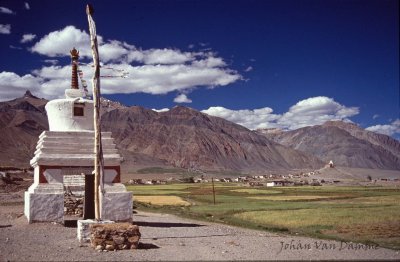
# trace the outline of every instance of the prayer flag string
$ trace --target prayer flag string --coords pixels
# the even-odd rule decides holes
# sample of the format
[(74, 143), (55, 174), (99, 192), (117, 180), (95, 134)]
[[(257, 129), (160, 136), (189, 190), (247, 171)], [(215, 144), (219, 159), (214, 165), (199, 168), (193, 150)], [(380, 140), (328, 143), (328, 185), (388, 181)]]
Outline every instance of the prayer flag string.
[[(85, 63), (80, 63), (76, 61), (72, 62), (75, 63), (77, 67), (77, 71), (82, 87), (86, 97), (88, 97), (88, 93), (87, 84), (86, 80), (84, 79), (84, 75), (82, 70), (79, 65), (79, 64), (86, 65), (93, 67), (93, 65)], [(121, 73), (118, 75), (104, 75), (99, 77), (106, 78), (115, 78), (119, 77), (123, 78), (127, 78), (129, 74), (129, 72), (127, 72), (123, 69), (117, 69), (110, 67), (105, 66), (101, 66), (101, 68), (107, 69)]]
[(78, 62), (75, 62), (77, 66), (77, 71), (79, 78), (81, 82), (82, 87), (85, 94), (85, 97), (88, 97), (88, 93), (87, 84), (86, 80), (83, 77), (83, 71), (80, 69), (79, 64)]
[[(100, 66), (100, 68), (105, 69), (111, 70), (120, 74), (116, 75), (103, 75), (99, 77), (106, 78), (127, 78), (129, 74), (129, 72), (127, 72), (123, 69), (117, 69), (112, 67), (106, 66)], [(93, 65), (88, 63), (83, 63), (81, 62), (80, 64), (89, 66), (93, 67)]]

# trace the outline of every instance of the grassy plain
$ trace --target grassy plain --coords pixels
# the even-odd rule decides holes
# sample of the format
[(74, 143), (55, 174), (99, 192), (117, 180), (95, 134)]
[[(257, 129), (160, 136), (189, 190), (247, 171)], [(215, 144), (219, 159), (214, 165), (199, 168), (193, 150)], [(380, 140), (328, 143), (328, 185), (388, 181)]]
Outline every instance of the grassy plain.
[[(400, 189), (393, 187), (342, 187), (326, 186), (314, 187), (310, 186), (269, 188), (265, 187), (250, 188), (237, 184), (216, 183), (216, 202), (214, 206), (211, 184), (184, 184), (127, 186), (139, 201), (134, 203), (140, 209), (177, 214), (183, 216), (247, 227), (329, 239), (367, 243), (374, 243), (384, 247), (400, 249)], [(152, 197), (165, 204), (158, 205), (140, 201), (141, 196), (147, 198)], [(182, 205), (176, 204), (177, 199), (170, 196), (177, 196), (179, 200), (189, 204)]]

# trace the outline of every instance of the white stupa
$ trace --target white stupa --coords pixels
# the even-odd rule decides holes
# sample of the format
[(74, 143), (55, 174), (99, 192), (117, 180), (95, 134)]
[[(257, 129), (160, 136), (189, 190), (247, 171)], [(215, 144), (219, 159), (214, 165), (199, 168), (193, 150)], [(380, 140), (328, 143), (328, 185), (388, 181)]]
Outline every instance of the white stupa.
[[(30, 163), (34, 170), (34, 182), (25, 193), (25, 207), (24, 212), (29, 222), (64, 222), (64, 201), (65, 177), (75, 177), (76, 183), (85, 189), (84, 218), (94, 218), (94, 201), (90, 201), (94, 196), (94, 184), (90, 185), (87, 183), (93, 183), (94, 157), (94, 142), (93, 101), (85, 98), (84, 92), (78, 88), (77, 61), (80, 53), (74, 48), (71, 52), (72, 62), (72, 75), (71, 88), (65, 91), (66, 98), (49, 101), (46, 106), (49, 125), (49, 131), (41, 132), (34, 156)], [(121, 173), (120, 166), (122, 159), (118, 152), (111, 136), (111, 132), (102, 132), (102, 139), (104, 162), (104, 189), (100, 197), (100, 207), (101, 219), (117, 221), (130, 221), (132, 214), (132, 193), (128, 192), (120, 180)]]

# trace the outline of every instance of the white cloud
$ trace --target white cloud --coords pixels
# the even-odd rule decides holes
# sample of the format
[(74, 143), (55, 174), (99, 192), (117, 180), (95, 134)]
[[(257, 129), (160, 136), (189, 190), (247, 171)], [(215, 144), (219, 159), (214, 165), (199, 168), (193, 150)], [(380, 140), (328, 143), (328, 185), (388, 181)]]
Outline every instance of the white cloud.
[(320, 96), (310, 98), (300, 101), (290, 108), (289, 111), (282, 115), (278, 121), (278, 125), (285, 128), (291, 130), (307, 126), (317, 125), (322, 124), (330, 120), (348, 120), (349, 117), (359, 114), (359, 109), (356, 107), (347, 107), (340, 104), (335, 101), (331, 98)]
[(23, 38), (19, 41), (22, 43), (25, 43), (33, 41), (36, 37), (36, 35), (34, 34), (25, 34), (21, 37)]
[(396, 134), (400, 134), (400, 119), (396, 119), (396, 120), (391, 123), (392, 124), (384, 125), (376, 125), (366, 128), (366, 130), (391, 136)]
[[(186, 52), (171, 48), (143, 50), (127, 43), (115, 40), (103, 41), (102, 37), (98, 36), (100, 56), (101, 60), (104, 65), (101, 70), (101, 76), (116, 76), (112, 77), (102, 78), (101, 83), (102, 93), (107, 94), (124, 93), (124, 94), (141, 92), (151, 94), (166, 94), (170, 92), (177, 92), (183, 95), (177, 97), (176, 101), (192, 101), (186, 96), (193, 90), (200, 87), (213, 88), (227, 85), (242, 79), (241, 75), (236, 71), (229, 68), (221, 57), (217, 56), (215, 52)], [(49, 57), (68, 57), (73, 46), (79, 50), (82, 62), (80, 66), (84, 74), (84, 78), (90, 85), (93, 69), (90, 65), (84, 63), (85, 59), (91, 58), (89, 34), (72, 26), (68, 26), (60, 30), (49, 33), (34, 43), (30, 51)], [(41, 84), (38, 95), (49, 99), (51, 98), (63, 96), (64, 90), (70, 86), (70, 65), (58, 65), (56, 59), (44, 59), (45, 62), (52, 64), (32, 71), (32, 77), (37, 79)], [(122, 70), (127, 74), (127, 78), (117, 77), (123, 74), (118, 70)], [(0, 88), (4, 88), (1, 82)]]
[(58, 66), (53, 65), (49, 66), (43, 67), (41, 69), (33, 71), (33, 74), (40, 77), (44, 79), (50, 79), (48, 80), (55, 79), (60, 79), (67, 78), (71, 77), (71, 67), (69, 66)]
[[(102, 37), (98, 36), (100, 58), (103, 63), (112, 61), (117, 62), (125, 62), (129, 63), (134, 62), (138, 62), (146, 64), (179, 64), (194, 60), (194, 55), (196, 54), (173, 49), (154, 49), (144, 50), (138, 49), (134, 46), (126, 43), (115, 40), (111, 40), (104, 42)], [(91, 58), (90, 39), (89, 34), (72, 26), (68, 26), (60, 30), (52, 32), (42, 38), (32, 47), (32, 51), (40, 54), (52, 57), (57, 57), (68, 56), (72, 47), (78, 48), (81, 57)]]
[(44, 62), (54, 65), (58, 64), (59, 61), (56, 59), (45, 59)]
[(251, 66), (249, 66), (243, 71), (248, 72), (249, 72), (253, 70), (253, 67)]
[(208, 87), (223, 86), (240, 79), (240, 76), (227, 69), (213, 68), (199, 68), (188, 65), (151, 65), (133, 66), (126, 64), (110, 64), (109, 67), (119, 69), (123, 69), (129, 74), (129, 78), (106, 78), (102, 80), (103, 85), (102, 90), (108, 94), (117, 93), (135, 93), (140, 92), (152, 94), (165, 94), (174, 91), (179, 91), (190, 90), (195, 87), (202, 86), (210, 86)]
[(192, 61), (194, 58), (192, 53), (186, 52), (184, 53), (178, 50), (166, 49), (149, 49), (151, 50), (144, 51), (144, 57), (143, 62), (146, 64), (181, 64), (190, 61)]
[(177, 96), (174, 100), (175, 103), (192, 103), (192, 100), (188, 98), (185, 94), (181, 94)]
[(26, 10), (30, 10), (30, 6), (28, 2), (26, 2), (25, 1), (24, 6)]
[(372, 118), (375, 119), (379, 118), (381, 116), (378, 114), (374, 114)]
[(11, 32), (11, 25), (9, 24), (0, 24), (0, 34), (10, 34)]
[(273, 109), (268, 107), (251, 110), (246, 109), (242, 110), (233, 110), (217, 106), (219, 107), (211, 107), (206, 110), (202, 110), (202, 112), (210, 115), (220, 117), (248, 128), (254, 130), (254, 129), (269, 128), (277, 127), (276, 123), (274, 123), (279, 117), (279, 115), (273, 114)]
[(205, 58), (200, 60), (194, 61), (192, 64), (193, 66), (205, 68), (222, 67), (226, 66), (226, 64), (223, 60), (222, 58), (213, 56), (213, 53), (207, 53), (208, 57)]
[(163, 108), (161, 109), (152, 109), (153, 111), (158, 112), (165, 112), (169, 111), (169, 108)]
[(8, 46), (12, 49), (22, 50), (23, 48), (18, 46), (10, 45)]
[(224, 118), (228, 120), (244, 126), (250, 129), (273, 128), (279, 128), (287, 130), (291, 130), (307, 126), (322, 124), (329, 120), (340, 120), (349, 121), (349, 117), (356, 115), (360, 111), (355, 107), (346, 107), (336, 102), (331, 98), (325, 97), (313, 97), (298, 102), (293, 106), (289, 108), (289, 111), (283, 114), (273, 114), (273, 109), (267, 107), (251, 110), (232, 110), (222, 107), (210, 107), (209, 109), (201, 111), (207, 114)]
[(42, 79), (36, 77), (30, 74), (24, 75), (25, 76), (20, 76), (16, 74), (11, 72), (6, 72), (4, 71), (0, 73), (0, 101), (5, 101), (13, 99), (22, 96), (28, 89), (33, 93), (40, 93), (40, 87), (42, 83)]
[(68, 26), (63, 29), (59, 31), (52, 32), (45, 36), (41, 39), (30, 49), (34, 52), (51, 57), (69, 56), (69, 53), (73, 46), (80, 50), (80, 56), (91, 57), (90, 43), (90, 39), (88, 34), (81, 30), (77, 29), (73, 26)]
[[(102, 93), (106, 94), (125, 93), (125, 94), (132, 93), (166, 94), (175, 91), (186, 92), (197, 86), (212, 86), (224, 85), (237, 80), (240, 76), (230, 73), (230, 71), (219, 68), (199, 68), (188, 65), (154, 65), (132, 66), (128, 64), (107, 64), (101, 70), (101, 75), (112, 75), (117, 76), (114, 78), (102, 78), (101, 83)], [(60, 90), (60, 92), (56, 91), (56, 93), (62, 94), (65, 88), (69, 88), (70, 82), (71, 68), (69, 65), (65, 66), (58, 66), (53, 65), (49, 66), (45, 66), (40, 69), (33, 71), (33, 75), (41, 78), (46, 86), (55, 90)], [(84, 74), (84, 78), (89, 84), (92, 77), (93, 68), (89, 65), (82, 64), (80, 67)], [(118, 77), (121, 73), (106, 68), (112, 68), (116, 70), (124, 70), (130, 76), (127, 78)]]
[(14, 14), (16, 13), (11, 10), (11, 9), (4, 7), (0, 7), (0, 13), (9, 14)]

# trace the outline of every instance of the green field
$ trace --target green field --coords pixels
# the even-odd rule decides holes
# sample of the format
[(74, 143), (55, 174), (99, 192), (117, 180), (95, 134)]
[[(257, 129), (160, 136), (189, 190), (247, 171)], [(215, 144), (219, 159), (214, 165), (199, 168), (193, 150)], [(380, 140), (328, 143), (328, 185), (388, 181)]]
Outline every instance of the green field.
[[(127, 186), (129, 190), (133, 191), (134, 196), (145, 196), (139, 199), (147, 199), (151, 196), (156, 196), (162, 200), (165, 205), (154, 205), (150, 203), (135, 201), (135, 206), (143, 210), (170, 213), (193, 218), (271, 231), (322, 238), (375, 244), (395, 249), (400, 249), (400, 192), (399, 188), (377, 187), (336, 187), (332, 186), (314, 187), (310, 186), (298, 187), (285, 187), (271, 188), (263, 187), (251, 188), (236, 184), (217, 183), (215, 186), (216, 190), (216, 204), (213, 205), (212, 184), (184, 184)], [(168, 203), (168, 198), (161, 199), (165, 196), (175, 196), (191, 204), (185, 206)]]

